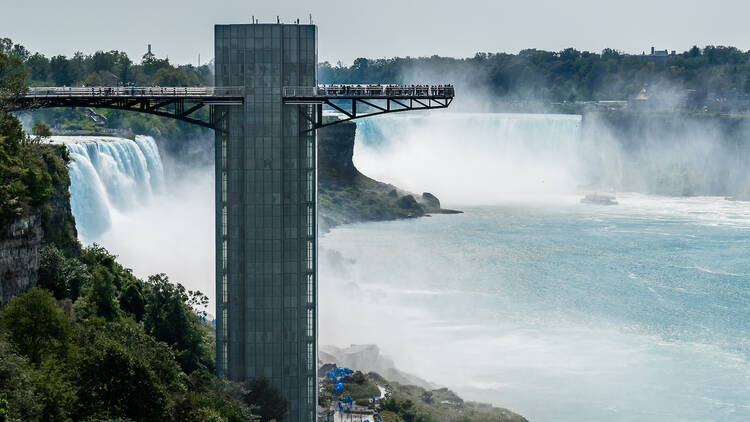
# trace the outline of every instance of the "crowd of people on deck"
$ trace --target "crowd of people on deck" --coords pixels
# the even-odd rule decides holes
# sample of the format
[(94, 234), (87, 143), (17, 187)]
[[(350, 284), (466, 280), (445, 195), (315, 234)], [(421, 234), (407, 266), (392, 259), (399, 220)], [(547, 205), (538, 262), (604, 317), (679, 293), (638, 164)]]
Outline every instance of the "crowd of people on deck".
[(454, 94), (454, 86), (449, 84), (443, 85), (424, 85), (372, 84), (334, 84), (330, 85), (318, 85), (318, 95), (323, 94), (331, 96), (349, 96), (353, 95), (370, 96), (425, 96), (452, 97)]

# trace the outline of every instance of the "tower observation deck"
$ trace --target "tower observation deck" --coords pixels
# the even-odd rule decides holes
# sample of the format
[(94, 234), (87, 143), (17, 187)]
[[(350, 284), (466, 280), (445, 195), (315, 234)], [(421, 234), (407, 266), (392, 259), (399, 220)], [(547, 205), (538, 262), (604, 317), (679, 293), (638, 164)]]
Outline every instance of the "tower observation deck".
[[(215, 25), (215, 87), (55, 87), (33, 88), (15, 100), (14, 110), (54, 107), (90, 107), (121, 109), (172, 118), (215, 129), (216, 337), (217, 374), (237, 382), (265, 376), (289, 401), (288, 422), (309, 422), (317, 419), (318, 308), (317, 269), (317, 180), (316, 129), (344, 121), (387, 113), (445, 108), (453, 101), (454, 89), (449, 85), (318, 85), (317, 80), (317, 27), (313, 25), (255, 24)], [(337, 111), (342, 119), (324, 122), (322, 112), (324, 106)], [(209, 107), (209, 113), (195, 113), (203, 107)]]

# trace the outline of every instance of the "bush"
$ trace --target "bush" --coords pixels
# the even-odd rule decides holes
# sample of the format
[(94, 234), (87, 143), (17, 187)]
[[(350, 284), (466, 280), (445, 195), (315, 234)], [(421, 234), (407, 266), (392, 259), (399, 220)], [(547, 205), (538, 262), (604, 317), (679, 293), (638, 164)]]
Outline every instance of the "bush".
[(397, 415), (406, 422), (431, 422), (435, 420), (425, 411), (416, 406), (412, 401), (407, 399), (402, 401), (394, 398), (391, 398), (383, 401), (383, 410), (391, 411)]
[(215, 363), (212, 357), (213, 344), (206, 328), (202, 326), (196, 317), (195, 312), (188, 304), (194, 296), (195, 292), (186, 291), (182, 285), (171, 283), (165, 274), (159, 274), (150, 276), (147, 282), (147, 303), (143, 320), (146, 331), (157, 339), (170, 345), (178, 352), (176, 357), (187, 374), (199, 369), (215, 370)]
[(11, 300), (0, 313), (0, 324), (8, 331), (10, 341), (14, 344), (19, 352), (27, 357), (32, 365), (39, 366), (44, 358), (53, 356), (64, 359), (73, 331), (72, 321), (55, 303), (54, 299), (49, 291), (36, 287)]
[(74, 258), (66, 258), (60, 250), (52, 245), (41, 248), (39, 254), (39, 267), (37, 279), (37, 286), (50, 290), (57, 299), (61, 299), (68, 298), (74, 301), (80, 296), (83, 286), (86, 285), (89, 279), (89, 275), (85, 267), (81, 262)]

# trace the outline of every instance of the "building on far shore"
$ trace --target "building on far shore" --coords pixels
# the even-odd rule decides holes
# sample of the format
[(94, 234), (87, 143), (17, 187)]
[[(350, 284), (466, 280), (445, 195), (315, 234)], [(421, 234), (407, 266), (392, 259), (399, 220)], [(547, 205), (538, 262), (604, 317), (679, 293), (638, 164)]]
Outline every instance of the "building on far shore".
[(635, 55), (635, 57), (654, 58), (663, 58), (674, 57), (677, 55), (675, 50), (671, 50), (671, 52), (668, 50), (655, 50), (655, 47), (652, 46), (649, 55), (642, 51), (641, 55)]

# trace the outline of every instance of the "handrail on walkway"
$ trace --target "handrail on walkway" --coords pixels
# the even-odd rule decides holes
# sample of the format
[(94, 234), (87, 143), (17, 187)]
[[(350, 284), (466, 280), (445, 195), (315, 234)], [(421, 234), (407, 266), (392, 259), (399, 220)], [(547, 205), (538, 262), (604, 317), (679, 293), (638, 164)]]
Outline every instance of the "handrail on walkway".
[(171, 97), (192, 97), (196, 98), (219, 97), (243, 97), (243, 87), (147, 87), (125, 86), (93, 86), (91, 87), (33, 87), (28, 90), (24, 97), (29, 98), (52, 97)]
[(307, 98), (316, 97), (327, 98), (344, 97), (348, 98), (357, 97), (401, 97), (406, 96), (421, 97), (444, 98), (453, 98), (455, 95), (455, 88), (451, 85), (407, 85), (385, 84), (320, 84), (313, 87), (283, 87), (283, 96), (286, 98)]

